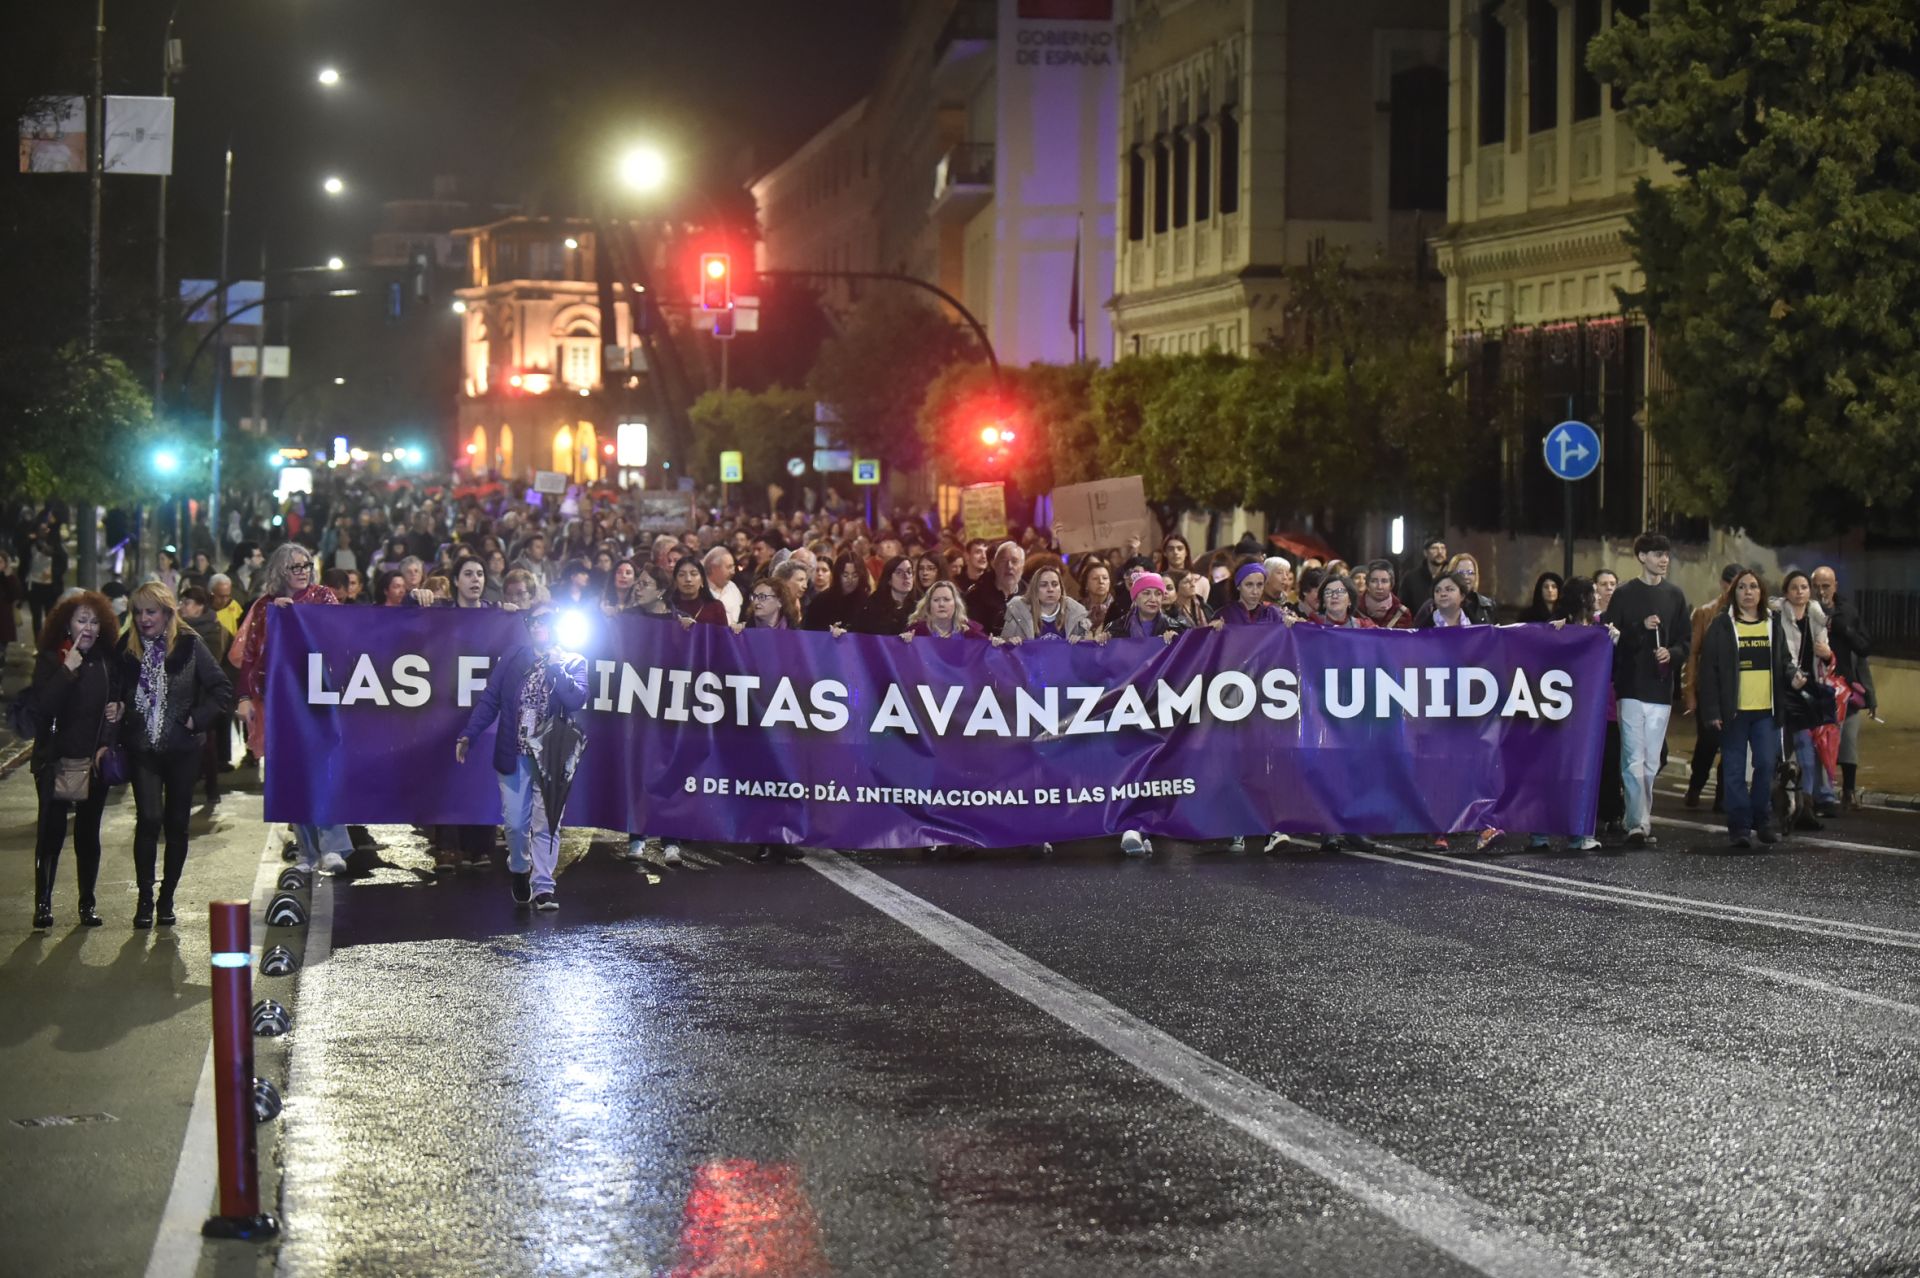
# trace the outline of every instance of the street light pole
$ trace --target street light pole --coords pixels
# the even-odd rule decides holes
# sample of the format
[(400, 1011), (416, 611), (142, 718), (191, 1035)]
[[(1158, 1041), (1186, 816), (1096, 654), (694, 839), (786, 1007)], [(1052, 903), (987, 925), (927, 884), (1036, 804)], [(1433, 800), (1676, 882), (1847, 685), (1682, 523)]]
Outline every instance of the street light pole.
[[(221, 453), (223, 430), (223, 388), (226, 372), (226, 361), (217, 359), (214, 375), (211, 422), (210, 496), (208, 506), (210, 530), (217, 558), (222, 549), (220, 527)], [(221, 318), (227, 315), (227, 290), (230, 231), (233, 152), (230, 142), (225, 152), (217, 313)]]
[(90, 352), (97, 348), (101, 281), (102, 198), (105, 149), (104, 47), (106, 29), (105, 0), (97, 0), (92, 92), (90, 101), (91, 131), (89, 165), (89, 253), (86, 346)]
[[(168, 328), (169, 300), (167, 292), (166, 258), (169, 172), (162, 172), (159, 176), (156, 229), (154, 353), (153, 358), (153, 401), (157, 412), (164, 394), (165, 380), (165, 349)], [(178, 11), (177, 2), (170, 12), (163, 37), (163, 54), (161, 97), (170, 99), (174, 69), (173, 37)]]

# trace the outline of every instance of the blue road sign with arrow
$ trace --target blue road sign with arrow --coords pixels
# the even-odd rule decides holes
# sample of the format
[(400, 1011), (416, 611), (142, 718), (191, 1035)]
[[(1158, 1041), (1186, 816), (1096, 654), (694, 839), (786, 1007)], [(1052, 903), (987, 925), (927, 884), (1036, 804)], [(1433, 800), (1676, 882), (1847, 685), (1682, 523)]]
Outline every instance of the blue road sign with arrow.
[(1560, 423), (1547, 433), (1543, 448), (1546, 465), (1555, 476), (1566, 481), (1577, 481), (1589, 477), (1598, 467), (1602, 455), (1599, 437), (1592, 427), (1583, 422), (1570, 420)]

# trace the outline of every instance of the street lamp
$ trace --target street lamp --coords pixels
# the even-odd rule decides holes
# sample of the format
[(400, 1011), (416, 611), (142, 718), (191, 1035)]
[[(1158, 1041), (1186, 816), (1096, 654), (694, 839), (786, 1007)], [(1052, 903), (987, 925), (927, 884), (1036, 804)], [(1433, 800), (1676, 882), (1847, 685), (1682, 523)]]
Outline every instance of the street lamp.
[(336, 255), (328, 258), (326, 262), (327, 269), (331, 271), (339, 271), (344, 269), (345, 265), (344, 259)]
[(339, 196), (346, 190), (344, 180), (338, 176), (327, 176), (323, 182), (323, 189), (329, 196)]
[(660, 151), (652, 146), (640, 145), (629, 149), (621, 158), (618, 168), (622, 182), (631, 189), (642, 192), (656, 191), (665, 184), (667, 173), (666, 159)]
[(162, 475), (172, 475), (178, 472), (180, 468), (180, 459), (178, 454), (170, 448), (163, 447), (155, 451), (152, 460), (155, 471)]
[(341, 81), (341, 74), (336, 68), (329, 66), (318, 70), (317, 79), (319, 84), (329, 88), (336, 87)]

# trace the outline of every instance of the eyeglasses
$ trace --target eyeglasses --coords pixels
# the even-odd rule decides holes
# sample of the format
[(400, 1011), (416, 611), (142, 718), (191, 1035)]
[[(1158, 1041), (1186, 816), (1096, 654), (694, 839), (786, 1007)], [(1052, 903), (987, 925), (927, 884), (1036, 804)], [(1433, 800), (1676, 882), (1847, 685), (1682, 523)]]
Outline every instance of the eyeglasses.
[(750, 596), (752, 602), (772, 602), (776, 601), (776, 596), (772, 594), (763, 592), (756, 592)]
[(313, 565), (311, 560), (303, 560), (301, 561), (291, 561), (288, 566), (288, 572), (310, 571)]

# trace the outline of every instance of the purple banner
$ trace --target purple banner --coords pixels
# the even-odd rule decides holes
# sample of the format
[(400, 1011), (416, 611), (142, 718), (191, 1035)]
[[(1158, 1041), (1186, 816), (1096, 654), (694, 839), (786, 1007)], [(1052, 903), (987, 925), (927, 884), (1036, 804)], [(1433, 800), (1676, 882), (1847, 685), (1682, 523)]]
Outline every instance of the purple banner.
[[(1249, 626), (1095, 645), (1045, 641), (998, 648), (983, 642), (724, 629), (634, 616), (591, 619), (585, 749), (565, 823), (695, 841), (853, 848), (1034, 845), (1135, 829), (1181, 840), (1267, 833), (1420, 833), (1484, 828), (1571, 835), (1591, 833), (1602, 759), (1612, 652), (1603, 628), (1526, 626), (1403, 632)], [(489, 731), (458, 765), (453, 748), (492, 663), (526, 639), (513, 613), (295, 605), (270, 611), (266, 817), (274, 821), (492, 823), (500, 818)]]

